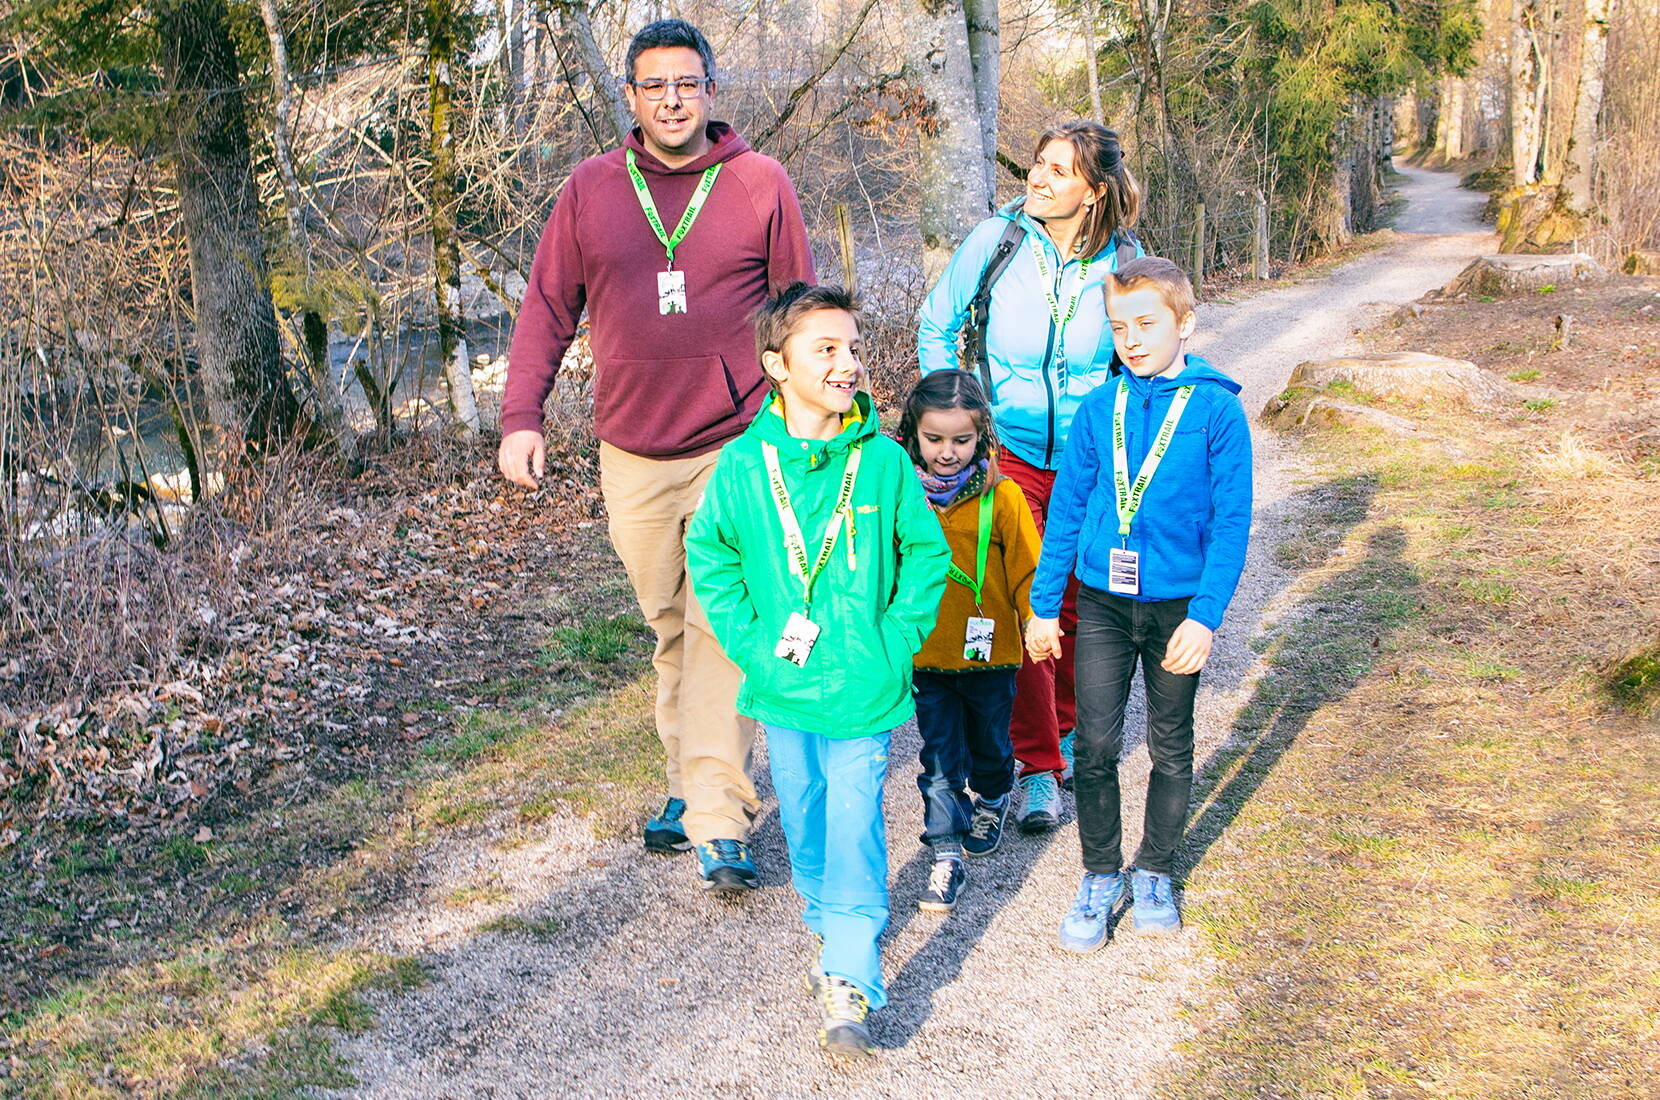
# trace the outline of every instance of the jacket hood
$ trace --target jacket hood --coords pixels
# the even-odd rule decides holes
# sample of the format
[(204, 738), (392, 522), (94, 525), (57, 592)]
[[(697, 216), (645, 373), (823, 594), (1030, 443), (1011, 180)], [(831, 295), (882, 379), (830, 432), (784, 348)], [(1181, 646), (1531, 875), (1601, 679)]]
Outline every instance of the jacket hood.
[(635, 125), (625, 140), (625, 147), (634, 150), (641, 173), (663, 176), (700, 173), (714, 164), (723, 162), (750, 150), (750, 145), (726, 122), (709, 122), (705, 132), (713, 145), (706, 154), (684, 165), (672, 168), (665, 165), (650, 152), (643, 142), (640, 128)]
[(802, 440), (790, 435), (786, 426), (778, 393), (774, 391), (768, 394), (746, 432), (779, 448), (780, 454), (788, 458), (809, 457), (809, 465), (817, 465), (818, 456), (848, 451), (855, 442), (862, 442), (878, 434), (878, 421), (872, 397), (865, 391), (857, 391), (853, 411), (844, 416), (844, 427), (840, 433), (828, 440)]
[(1215, 368), (1207, 361), (1198, 355), (1186, 353), (1183, 369), (1174, 377), (1142, 378), (1125, 369), (1121, 375), (1128, 380), (1130, 392), (1139, 395), (1150, 395), (1190, 385), (1216, 385), (1235, 395), (1241, 392), (1241, 385)]

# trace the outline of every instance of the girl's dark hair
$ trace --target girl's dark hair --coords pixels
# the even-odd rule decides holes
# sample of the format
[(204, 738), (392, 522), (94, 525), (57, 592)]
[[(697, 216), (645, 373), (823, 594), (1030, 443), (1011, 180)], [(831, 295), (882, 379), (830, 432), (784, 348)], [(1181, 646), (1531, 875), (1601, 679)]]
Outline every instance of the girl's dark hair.
[(924, 466), (918, 439), (919, 424), (923, 414), (930, 410), (963, 410), (969, 412), (980, 434), (974, 460), (986, 459), (988, 465), (985, 492), (991, 491), (999, 478), (997, 456), (999, 447), (990, 408), (978, 379), (972, 373), (957, 369), (945, 369), (922, 376), (907, 398), (898, 429), (899, 439), (916, 467)]
[(1079, 120), (1052, 127), (1041, 135), (1036, 145), (1033, 161), (1051, 141), (1065, 140), (1072, 146), (1078, 169), (1092, 188), (1106, 187), (1103, 196), (1090, 206), (1078, 238), (1078, 253), (1086, 257), (1096, 256), (1108, 245), (1119, 228), (1134, 225), (1139, 215), (1141, 203), (1141, 189), (1124, 160), (1118, 134), (1092, 121)]

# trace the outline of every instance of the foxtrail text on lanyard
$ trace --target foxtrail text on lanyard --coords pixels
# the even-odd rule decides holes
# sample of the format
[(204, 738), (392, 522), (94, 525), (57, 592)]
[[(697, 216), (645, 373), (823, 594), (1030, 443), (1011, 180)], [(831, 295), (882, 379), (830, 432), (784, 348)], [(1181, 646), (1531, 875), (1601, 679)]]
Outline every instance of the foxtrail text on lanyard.
[(669, 270), (673, 271), (675, 250), (683, 240), (703, 207), (722, 167), (720, 163), (711, 166), (704, 171), (698, 186), (671, 236), (666, 232), (644, 178), (638, 169), (634, 150), (628, 149), (625, 156), (626, 165), (642, 210), (655, 235), (666, 250)]
[(1065, 327), (1075, 314), (1084, 291), (1093, 261), (1093, 257), (1079, 261), (1078, 278), (1063, 308), (1059, 295), (1058, 280), (1064, 277), (1064, 262), (1058, 274), (1050, 266), (1046, 248), (1036, 235), (1029, 234), (1027, 238), (1040, 276), (1040, 282), (1051, 318), (1056, 327), (1057, 346), (1064, 349)]
[(787, 556), (792, 573), (803, 583), (803, 614), (810, 610), (813, 583), (830, 558), (843, 526), (847, 529), (849, 570), (856, 570), (857, 562), (854, 539), (854, 523), (851, 500), (862, 453), (862, 443), (855, 443), (849, 452), (834, 509), (829, 519), (815, 560), (809, 564), (805, 541), (782, 474), (777, 448), (768, 442), (762, 445), (771, 491), (783, 531)]
[(1113, 430), (1115, 500), (1119, 524), (1119, 533), (1126, 546), (1132, 521), (1139, 508), (1142, 498), (1170, 444), (1194, 388), (1190, 385), (1178, 388), (1152, 446), (1143, 460), (1133, 485), (1129, 482), (1125, 424), (1125, 415), (1128, 397), (1127, 381), (1120, 376), (1114, 406)]
[(953, 562), (948, 567), (947, 576), (972, 590), (977, 610), (981, 609), (982, 595), (989, 544), (994, 492), (989, 488), (980, 495), (978, 510), (978, 523), (975, 576), (971, 578)]

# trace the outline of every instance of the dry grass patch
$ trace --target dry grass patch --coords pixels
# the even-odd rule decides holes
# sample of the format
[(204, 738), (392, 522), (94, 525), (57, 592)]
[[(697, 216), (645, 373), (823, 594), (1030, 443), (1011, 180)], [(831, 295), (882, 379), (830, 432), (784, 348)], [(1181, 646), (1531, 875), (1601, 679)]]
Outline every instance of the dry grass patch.
[[(1335, 552), (1305, 574), (1299, 609), (1278, 627), (1266, 650), (1271, 665), (1238, 718), (1236, 740), (1209, 763), (1194, 824), (1187, 906), (1225, 962), (1216, 994), (1194, 1012), (1202, 1031), (1189, 1045), (1187, 1071), (1163, 1091), (1175, 1096), (1590, 1097), (1644, 1095), (1660, 1076), (1660, 732), (1650, 717), (1660, 690), (1660, 607), (1651, 595), (1660, 588), (1660, 478), (1605, 427), (1582, 422), (1569, 400), (1554, 428), (1525, 413), (1424, 417), (1470, 453), (1455, 463), (1429, 445), (1358, 431), (1329, 431), (1308, 439), (1336, 484), (1376, 486)], [(1301, 562), (1309, 551), (1308, 534), (1282, 556)], [(1643, 701), (1616, 705), (1625, 690)], [(1330, 529), (1320, 514), (1307, 527)]]
[(36, 1003), (15, 1021), (8, 1094), (30, 1097), (222, 1096), (234, 1091), (221, 1069), (222, 1062), (263, 1045), (263, 1055), (251, 1058), (250, 1074), (294, 1091), (311, 1085), (340, 1086), (352, 1083), (327, 1048), (327, 1037), (308, 1031), (317, 1024), (361, 1031), (373, 1016), (359, 995), (367, 989), (407, 987), (423, 979), (414, 961), (359, 951), (332, 952), (288, 945), (284, 929), (272, 925), (261, 942), (237, 946), (200, 946), (170, 960), (124, 967), (97, 980), (69, 985), (55, 996)]

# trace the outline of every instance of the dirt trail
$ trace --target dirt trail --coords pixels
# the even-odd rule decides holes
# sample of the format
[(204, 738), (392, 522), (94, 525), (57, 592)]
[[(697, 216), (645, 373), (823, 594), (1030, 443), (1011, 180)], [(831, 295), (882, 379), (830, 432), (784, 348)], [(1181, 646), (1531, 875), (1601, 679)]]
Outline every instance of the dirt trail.
[[(956, 913), (942, 920), (914, 909), (927, 869), (920, 847), (914, 732), (896, 739), (887, 800), (894, 919), (884, 955), (892, 1003), (872, 1020), (882, 1056), (868, 1067), (829, 1069), (815, 1048), (816, 1017), (800, 983), (811, 959), (771, 805), (754, 837), (765, 886), (738, 905), (705, 899), (693, 884), (693, 859), (650, 857), (631, 843), (597, 842), (579, 817), (556, 817), (541, 843), (504, 852), (478, 844), (425, 871), (432, 888), (366, 934), (371, 946), (419, 956), (433, 976), (426, 988), (382, 1002), (374, 1030), (340, 1044), (362, 1085), (345, 1095), (372, 1097), (524, 1097), (689, 1094), (715, 1097), (1032, 1095), (1143, 1096), (1156, 1085), (1190, 1026), (1177, 1013), (1203, 980), (1209, 963), (1196, 930), (1149, 941), (1122, 927), (1102, 953), (1080, 960), (1053, 947), (1055, 928), (1077, 882), (1077, 836), (1070, 812), (1058, 833), (1032, 841), (1012, 832), (999, 854), (970, 864), (970, 884)], [(1341, 351), (1380, 313), (1446, 281), (1492, 239), (1476, 218), (1482, 199), (1457, 189), (1454, 177), (1407, 168), (1397, 242), (1316, 280), (1201, 309), (1198, 349), (1244, 385), (1244, 404), (1253, 417), (1300, 360)], [(1257, 523), (1249, 565), (1200, 694), (1198, 762), (1222, 745), (1258, 667), (1248, 641), (1279, 611), (1275, 602), (1293, 578), (1273, 564), (1272, 549), (1298, 508), (1306, 477), (1276, 439), (1257, 431)], [(513, 901), (459, 912), (439, 902), (446, 886), (494, 873)], [(478, 924), (507, 911), (558, 929), (542, 937), (478, 932)], [(1133, 751), (1124, 768), (1126, 797), (1146, 786), (1139, 714), (1131, 714)], [(1138, 839), (1140, 806), (1126, 806), (1127, 852)]]

